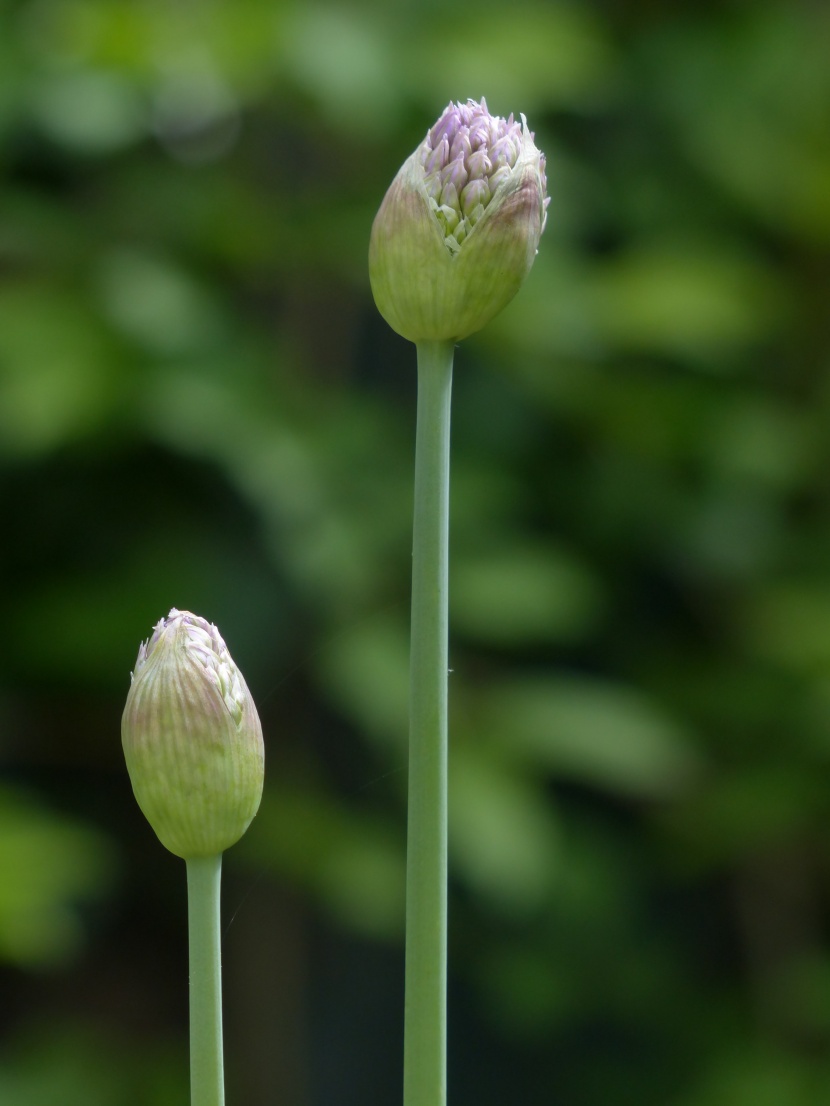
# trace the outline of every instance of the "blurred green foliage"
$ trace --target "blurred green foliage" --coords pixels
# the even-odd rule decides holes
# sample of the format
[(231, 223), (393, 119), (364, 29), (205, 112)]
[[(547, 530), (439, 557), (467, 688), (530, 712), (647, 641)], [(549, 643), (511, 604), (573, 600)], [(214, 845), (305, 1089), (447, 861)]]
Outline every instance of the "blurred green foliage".
[(228, 856), (225, 895), (229, 1101), (317, 1106), (396, 1102), (400, 1079), (407, 651), (414, 351), (385, 328), (370, 303), (365, 258), (371, 219), (393, 174), (449, 99), (485, 96), (496, 113), (525, 112), (548, 159), (551, 211), (536, 267), (517, 301), (457, 353), (452, 499), (451, 1100), (454, 1105), (812, 1106), (830, 1093), (830, 498), (827, 491), (830, 360), (830, 8), (803, 0), (662, 5), (552, 2), (336, 5), (292, 0), (11, 0), (0, 9), (0, 650), (0, 1106), (163, 1106), (186, 1098), (184, 870), (159, 847), (131, 800), (117, 728), (138, 641), (173, 604), (217, 622), (260, 702), (268, 749), (267, 798), (249, 834)]

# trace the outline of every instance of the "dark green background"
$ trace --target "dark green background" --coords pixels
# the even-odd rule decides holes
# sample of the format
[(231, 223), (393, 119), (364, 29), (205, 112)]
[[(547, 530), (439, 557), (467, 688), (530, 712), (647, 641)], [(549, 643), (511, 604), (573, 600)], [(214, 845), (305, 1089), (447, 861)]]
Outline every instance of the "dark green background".
[(187, 1101), (184, 866), (157, 843), (132, 799), (120, 749), (119, 719), (139, 641), (174, 604), (216, 621), (259, 702), (267, 740), (267, 789), (260, 816), (225, 861), (225, 934), (228, 1106), (386, 1106), (400, 1101), (408, 590), (415, 350), (391, 333), (373, 309), (365, 266), (369, 226), (389, 181), (450, 99), (485, 96), (494, 113), (524, 112), (548, 158), (551, 211), (536, 266), (516, 302), (457, 352), (453, 444), (450, 1106), (812, 1106), (830, 1097), (830, 280), (830, 8), (817, 0), (701, 3), (303, 3), (298, 0), (6, 0), (0, 21), (0, 1106), (173, 1106)]

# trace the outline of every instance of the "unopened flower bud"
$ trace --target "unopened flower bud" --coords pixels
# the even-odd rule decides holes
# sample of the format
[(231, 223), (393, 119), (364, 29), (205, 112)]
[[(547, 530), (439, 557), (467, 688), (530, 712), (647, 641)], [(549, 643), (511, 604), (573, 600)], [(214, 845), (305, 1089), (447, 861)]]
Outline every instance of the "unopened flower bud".
[(548, 203), (544, 156), (536, 147), (523, 115), (520, 123), (491, 116), (484, 100), (450, 105), (419, 147), (403, 165), (384, 198), (373, 225), (369, 256), (370, 279), (377, 308), (395, 331), (414, 342), (458, 340), (480, 329), (513, 298), (532, 266), (545, 223)]
[(244, 833), (258, 810), (263, 787), (264, 748), (260, 721), (251, 694), (216, 627), (193, 614), (174, 610), (157, 624), (150, 639), (140, 647), (122, 720), (122, 741), (129, 775), (138, 804), (162, 843), (174, 854), (187, 859), (217, 855), (235, 843)]

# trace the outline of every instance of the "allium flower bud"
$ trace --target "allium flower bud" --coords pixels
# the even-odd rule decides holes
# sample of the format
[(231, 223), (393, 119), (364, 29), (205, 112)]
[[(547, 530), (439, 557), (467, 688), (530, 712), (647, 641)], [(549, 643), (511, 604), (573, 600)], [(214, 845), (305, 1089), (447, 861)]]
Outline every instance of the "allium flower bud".
[(395, 331), (414, 342), (458, 340), (480, 329), (513, 298), (532, 266), (545, 223), (548, 203), (544, 156), (536, 147), (523, 115), (520, 123), (490, 115), (484, 100), (450, 105), (417, 149), (403, 165), (384, 198), (373, 225), (369, 256), (370, 281), (378, 309)]
[(129, 775), (138, 804), (162, 843), (175, 854), (186, 859), (218, 855), (241, 838), (258, 810), (263, 786), (264, 748), (260, 721), (251, 694), (216, 627), (198, 616), (174, 609), (155, 626), (152, 637), (140, 647), (122, 720), (122, 741)]

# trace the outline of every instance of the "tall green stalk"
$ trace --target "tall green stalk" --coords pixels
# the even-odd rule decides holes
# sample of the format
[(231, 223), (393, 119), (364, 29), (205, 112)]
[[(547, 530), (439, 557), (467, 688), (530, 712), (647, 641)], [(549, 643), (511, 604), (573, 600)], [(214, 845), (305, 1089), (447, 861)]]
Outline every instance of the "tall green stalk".
[(514, 297), (533, 264), (545, 222), (548, 203), (544, 156), (536, 147), (525, 120), (492, 116), (484, 100), (450, 103), (419, 146), (402, 165), (384, 197), (373, 224), (369, 248), (369, 273), (374, 299), (381, 314), (396, 332), (417, 345), (418, 385), (410, 684), (410, 736), (404, 1085), (404, 1106), (444, 1106), (446, 1099), (447, 827), (447, 612), (450, 401), (454, 344), (484, 327)]
[(122, 719), (122, 743), (135, 798), (163, 845), (187, 863), (190, 992), (191, 1106), (224, 1106), (220, 924), (220, 893), (222, 853), (241, 838), (258, 810), (263, 787), (264, 749), (261, 723), (248, 687), (215, 625), (190, 612), (174, 609), (155, 626), (152, 636), (140, 646)]
[(224, 1091), (220, 922), (220, 891), (222, 855), (187, 859), (190, 996), (190, 1046), (191, 1106), (224, 1106)]
[(450, 407), (454, 344), (450, 342), (423, 342), (418, 344), (418, 384), (414, 508), (410, 678), (410, 715), (404, 1053), (404, 1106), (444, 1106), (446, 1095), (447, 866), (447, 783), (448, 555)]

